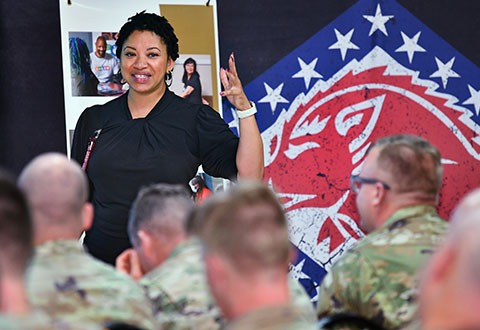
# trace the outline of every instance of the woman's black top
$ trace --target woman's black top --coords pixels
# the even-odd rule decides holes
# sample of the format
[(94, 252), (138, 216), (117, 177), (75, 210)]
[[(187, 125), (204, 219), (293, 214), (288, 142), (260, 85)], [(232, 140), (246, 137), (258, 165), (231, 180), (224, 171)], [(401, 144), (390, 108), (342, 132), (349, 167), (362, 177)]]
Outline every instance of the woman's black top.
[(202, 104), (202, 91), (201, 84), (198, 73), (194, 73), (186, 82), (184, 87), (187, 88), (187, 86), (190, 86), (195, 89), (188, 95), (184, 98), (188, 101), (195, 104)]
[(236, 176), (236, 153), (238, 145), (238, 139), (215, 110), (207, 106), (190, 103), (167, 90), (162, 98), (145, 118), (132, 119), (128, 106), (126, 94), (103, 105), (98, 105), (85, 109), (77, 122), (72, 147), (72, 156), (79, 164), (83, 163), (89, 140), (97, 129), (101, 129), (101, 133), (96, 140), (86, 170), (90, 185), (90, 198), (95, 210), (93, 226), (87, 233), (85, 242), (90, 253), (107, 262), (114, 263), (115, 257), (130, 245), (127, 233), (127, 223), (129, 210), (138, 191), (142, 186), (158, 182), (181, 184), (187, 187), (189, 180), (195, 176), (198, 167), (201, 163), (205, 172), (216, 177), (232, 178)]

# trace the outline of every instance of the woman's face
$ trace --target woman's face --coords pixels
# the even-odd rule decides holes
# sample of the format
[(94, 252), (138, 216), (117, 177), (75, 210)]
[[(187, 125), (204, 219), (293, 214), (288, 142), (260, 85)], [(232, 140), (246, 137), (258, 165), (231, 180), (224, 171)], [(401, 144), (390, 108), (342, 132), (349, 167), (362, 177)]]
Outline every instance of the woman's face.
[(188, 74), (190, 75), (194, 73), (195, 67), (194, 69), (194, 65), (193, 63), (189, 63), (185, 65), (185, 69), (187, 73)]
[(152, 31), (134, 31), (125, 42), (121, 54), (120, 63), (122, 75), (129, 85), (131, 91), (141, 94), (159, 93), (163, 94), (165, 90), (165, 73), (173, 68), (175, 62), (168, 55), (166, 46), (160, 37)]

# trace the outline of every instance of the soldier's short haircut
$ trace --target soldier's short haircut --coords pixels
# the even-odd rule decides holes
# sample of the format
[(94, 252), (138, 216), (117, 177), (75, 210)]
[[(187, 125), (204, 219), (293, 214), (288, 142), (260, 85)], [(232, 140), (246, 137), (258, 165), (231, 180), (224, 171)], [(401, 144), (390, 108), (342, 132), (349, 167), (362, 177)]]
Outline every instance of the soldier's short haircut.
[(17, 187), (13, 179), (6, 173), (0, 170), (0, 274), (8, 272), (17, 276), (22, 276), (27, 266), (29, 258), (31, 257), (33, 249), (32, 234), (32, 225), (26, 200), (23, 194)]
[(440, 189), (442, 181), (443, 171), (441, 163), (441, 155), (438, 149), (428, 141), (420, 137), (406, 134), (399, 134), (378, 139), (369, 149), (370, 152), (375, 147), (380, 149), (377, 159), (377, 163), (380, 168), (390, 174), (393, 180), (394, 189), (399, 193), (410, 192), (422, 192), (429, 196), (436, 197)]
[(18, 181), (18, 185), (24, 192), (30, 205), (32, 216), (36, 226), (40, 230), (47, 230), (52, 226), (61, 226), (67, 229), (73, 224), (67, 220), (76, 220), (81, 219), (83, 207), (88, 198), (88, 182), (85, 174), (77, 163), (69, 160), (64, 154), (56, 153), (45, 153), (34, 158), (23, 170)]
[(131, 243), (134, 247), (138, 247), (140, 243), (138, 236), (138, 230), (145, 230), (153, 234), (173, 235), (186, 232), (186, 221), (195, 207), (194, 203), (185, 187), (180, 185), (162, 184), (155, 184), (141, 188), (134, 202), (130, 211), (128, 225), (128, 232)]
[(195, 221), (198, 233), (203, 243), (207, 253), (217, 253), (227, 258), (240, 272), (245, 273), (265, 269), (271, 269), (281, 266), (286, 266), (289, 258), (289, 245), (287, 224), (283, 210), (275, 194), (266, 186), (260, 183), (248, 182), (242, 182), (227, 191), (215, 194), (199, 208), (195, 215)]

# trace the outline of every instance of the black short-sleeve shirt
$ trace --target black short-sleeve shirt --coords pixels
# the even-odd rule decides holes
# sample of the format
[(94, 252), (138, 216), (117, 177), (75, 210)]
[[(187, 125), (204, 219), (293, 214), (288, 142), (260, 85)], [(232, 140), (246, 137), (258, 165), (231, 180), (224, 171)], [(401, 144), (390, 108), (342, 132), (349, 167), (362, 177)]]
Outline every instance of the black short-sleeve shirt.
[[(216, 111), (207, 106), (191, 104), (167, 90), (162, 98), (145, 118), (132, 119), (127, 102), (127, 94), (111, 101), (104, 105), (87, 108), (80, 116), (75, 131), (72, 148), (72, 158), (82, 165), (89, 140), (99, 128), (101, 132), (95, 143), (86, 170), (91, 189), (91, 200), (94, 206), (94, 223), (92, 228), (87, 234), (86, 245), (91, 253), (102, 258), (103, 250), (115, 250), (114, 256), (129, 246), (127, 231), (128, 212), (138, 191), (142, 186), (158, 182), (182, 184), (188, 187), (188, 182), (196, 173), (198, 167), (201, 163), (205, 172), (216, 177), (232, 178), (236, 176), (236, 153), (238, 145), (238, 139)], [(123, 244), (109, 243), (107, 238), (114, 238)], [(120, 248), (111, 245), (123, 245)], [(106, 241), (103, 245), (99, 240)], [(95, 236), (97, 240), (92, 241)]]
[(192, 74), (192, 76), (187, 81), (185, 84), (186, 89), (189, 85), (190, 86), (194, 89), (190, 94), (185, 97), (186, 100), (192, 103), (198, 104), (202, 104), (202, 89), (200, 79), (198, 74)]

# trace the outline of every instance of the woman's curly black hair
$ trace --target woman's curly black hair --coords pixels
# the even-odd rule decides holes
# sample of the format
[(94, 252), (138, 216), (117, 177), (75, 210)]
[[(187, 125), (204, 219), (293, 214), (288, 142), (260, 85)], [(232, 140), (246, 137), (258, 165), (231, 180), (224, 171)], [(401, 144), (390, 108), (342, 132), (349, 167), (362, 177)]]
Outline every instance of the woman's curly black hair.
[[(121, 28), (118, 34), (118, 37), (116, 41), (116, 55), (120, 60), (123, 45), (130, 35), (135, 31), (149, 31), (153, 32), (159, 36), (165, 44), (167, 48), (167, 54), (172, 60), (176, 60), (179, 56), (178, 39), (175, 34), (173, 28), (165, 17), (152, 13), (146, 13), (143, 11), (131, 17), (128, 20)], [(171, 79), (172, 73), (167, 73), (167, 79)]]

